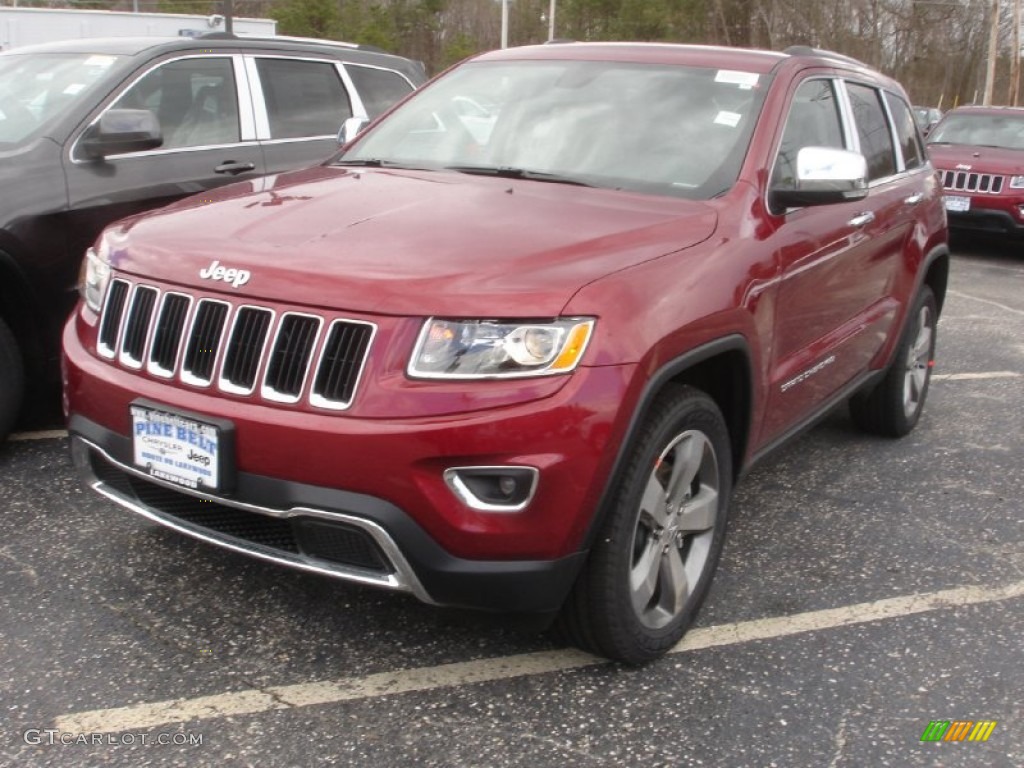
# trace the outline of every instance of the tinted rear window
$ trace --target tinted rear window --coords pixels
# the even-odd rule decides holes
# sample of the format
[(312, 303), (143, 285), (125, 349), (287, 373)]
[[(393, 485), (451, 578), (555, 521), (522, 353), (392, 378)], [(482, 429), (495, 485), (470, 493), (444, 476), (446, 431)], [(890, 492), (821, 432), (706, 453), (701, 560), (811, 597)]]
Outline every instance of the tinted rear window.
[(346, 64), (346, 68), (363, 103), (369, 117), (373, 119), (382, 114), (393, 105), (414, 90), (407, 80), (394, 71), (356, 65)]
[(268, 114), (272, 139), (336, 136), (346, 118), (352, 117), (351, 103), (335, 66), (327, 62), (265, 58), (258, 58), (257, 65)]

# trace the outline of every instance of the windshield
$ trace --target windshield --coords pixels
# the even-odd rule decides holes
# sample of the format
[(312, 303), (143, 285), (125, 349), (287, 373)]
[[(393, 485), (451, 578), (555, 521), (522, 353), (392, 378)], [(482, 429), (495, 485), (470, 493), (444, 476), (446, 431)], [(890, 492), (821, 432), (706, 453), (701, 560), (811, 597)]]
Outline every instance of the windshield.
[(1024, 114), (990, 114), (965, 113), (948, 115), (933, 131), (929, 137), (928, 144), (941, 143), (986, 146), (1020, 150), (1024, 149)]
[(119, 57), (108, 55), (82, 54), (25, 54), (10, 53), (0, 55), (0, 145), (21, 143), (41, 134), (45, 126), (85, 98)]
[(342, 164), (387, 165), (479, 173), (706, 199), (725, 191), (735, 182), (767, 87), (767, 76), (752, 73), (663, 65), (583, 61), (521, 61), (465, 64), (417, 94), (336, 161)]

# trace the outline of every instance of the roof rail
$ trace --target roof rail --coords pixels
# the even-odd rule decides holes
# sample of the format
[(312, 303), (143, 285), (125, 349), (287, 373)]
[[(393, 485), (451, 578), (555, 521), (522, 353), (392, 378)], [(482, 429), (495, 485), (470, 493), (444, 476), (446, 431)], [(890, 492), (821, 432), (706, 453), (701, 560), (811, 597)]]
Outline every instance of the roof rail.
[(373, 46), (363, 45), (341, 41), (318, 38), (278, 35), (271, 36), (263, 35), (245, 35), (231, 34), (224, 32), (208, 32), (194, 39), (221, 40), (272, 41), (298, 42), (337, 47), (353, 50), (360, 50), (381, 53), (387, 53), (383, 49)]
[(849, 64), (867, 68), (868, 66), (863, 62), (854, 58), (840, 53), (825, 49), (820, 49), (805, 45), (794, 45), (786, 48), (783, 53), (793, 56), (812, 56), (835, 59), (835, 60)]

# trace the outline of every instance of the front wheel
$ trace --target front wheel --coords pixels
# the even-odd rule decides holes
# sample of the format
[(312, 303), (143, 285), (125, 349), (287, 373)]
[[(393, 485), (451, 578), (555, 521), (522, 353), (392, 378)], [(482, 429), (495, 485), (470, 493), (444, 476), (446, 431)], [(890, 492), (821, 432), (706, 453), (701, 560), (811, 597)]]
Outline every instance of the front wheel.
[(866, 432), (891, 437), (901, 437), (913, 430), (922, 413), (929, 386), (934, 360), (938, 315), (937, 304), (932, 290), (926, 284), (920, 290), (912, 307), (905, 330), (888, 371), (880, 383), (871, 391), (855, 395), (850, 402), (850, 412), (855, 423)]
[(24, 391), (24, 371), (19, 348), (13, 335), (4, 321), (0, 318), (0, 442), (4, 441), (15, 423), (19, 413)]
[(613, 502), (594, 547), (556, 625), (562, 636), (585, 649), (626, 663), (639, 664), (660, 656), (677, 642), (691, 624), (707, 592), (723, 546), (732, 480), (729, 436), (723, 416), (714, 401), (704, 393), (688, 387), (676, 387), (659, 396), (631, 448), (627, 466), (613, 490)]

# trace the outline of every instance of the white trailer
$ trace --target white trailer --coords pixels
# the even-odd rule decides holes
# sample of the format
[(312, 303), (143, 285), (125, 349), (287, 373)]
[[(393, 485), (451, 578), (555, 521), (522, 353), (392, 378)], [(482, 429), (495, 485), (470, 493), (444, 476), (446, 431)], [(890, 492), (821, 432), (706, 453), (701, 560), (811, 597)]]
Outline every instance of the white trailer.
[[(142, 13), (89, 10), (32, 9), (3, 7), (0, 11), (0, 51), (32, 44), (82, 38), (139, 36), (196, 36), (207, 33), (225, 31), (224, 16), (216, 14), (210, 16), (160, 13)], [(276, 21), (271, 19), (233, 18), (233, 30), (235, 34), (268, 37), (276, 35)]]

